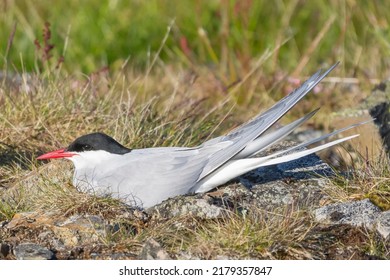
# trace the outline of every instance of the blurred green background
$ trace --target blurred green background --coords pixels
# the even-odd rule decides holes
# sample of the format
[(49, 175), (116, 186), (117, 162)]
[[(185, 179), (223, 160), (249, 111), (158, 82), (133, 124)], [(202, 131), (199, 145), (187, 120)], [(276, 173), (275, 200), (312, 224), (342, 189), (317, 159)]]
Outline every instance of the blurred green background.
[[(280, 69), (306, 75), (323, 63), (330, 64), (341, 59), (344, 70), (350, 75), (361, 73), (370, 77), (383, 77), (389, 73), (390, 57), (390, 1), (336, 0), (305, 1), (301, 0), (286, 1), (244, 0), (199, 0), (189, 1), (167, 0), (131, 1), (117, 0), (54, 1), (44, 0), (29, 1), (3, 0), (0, 4), (0, 66), (19, 71), (39, 71), (45, 63), (43, 30), (46, 22), (50, 24), (51, 37), (48, 42), (53, 45), (49, 67), (54, 68), (63, 57), (62, 69), (68, 72), (90, 73), (107, 66), (118, 70), (128, 58), (132, 68), (146, 69), (157, 52), (159, 59), (170, 64), (179, 63), (189, 67), (195, 64), (205, 64), (220, 69), (229, 76), (250, 71), (254, 60), (269, 52), (273, 53), (264, 65), (271, 72)], [(41, 45), (39, 51), (35, 39)]]

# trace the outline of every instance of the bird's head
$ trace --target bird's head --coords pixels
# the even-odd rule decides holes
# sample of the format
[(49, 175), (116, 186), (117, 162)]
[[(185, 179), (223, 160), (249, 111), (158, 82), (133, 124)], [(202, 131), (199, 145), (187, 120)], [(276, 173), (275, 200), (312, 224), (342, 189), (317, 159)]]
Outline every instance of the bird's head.
[(90, 152), (100, 152), (100, 151), (112, 154), (126, 154), (132, 150), (123, 146), (111, 137), (103, 133), (98, 132), (85, 135), (78, 138), (70, 144), (67, 148), (61, 149), (44, 154), (38, 157), (37, 159), (40, 160), (63, 158), (69, 159), (73, 161), (77, 156), (81, 156)]

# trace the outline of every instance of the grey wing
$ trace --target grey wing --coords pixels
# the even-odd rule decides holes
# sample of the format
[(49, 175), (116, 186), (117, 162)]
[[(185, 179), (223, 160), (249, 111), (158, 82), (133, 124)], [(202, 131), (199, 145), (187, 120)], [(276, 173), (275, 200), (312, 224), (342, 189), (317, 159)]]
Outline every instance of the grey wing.
[(187, 194), (194, 185), (208, 159), (209, 153), (213, 153), (227, 144), (223, 143), (204, 150), (192, 148), (155, 148), (138, 150), (134, 150), (120, 163), (110, 169), (106, 168), (104, 174), (100, 175), (100, 185), (110, 184), (117, 189), (111, 189), (111, 193), (120, 195), (130, 204), (147, 208), (159, 203), (168, 198), (180, 195)]
[(210, 157), (198, 179), (199, 181), (217, 169), (241, 151), (249, 143), (258, 137), (277, 121), (286, 113), (328, 74), (338, 65), (338, 62), (322, 74), (321, 70), (317, 72), (306, 81), (298, 88), (282, 99), (265, 112), (258, 115), (251, 120), (225, 135), (211, 140), (204, 143), (202, 147), (211, 146), (221, 142), (227, 141), (231, 143), (230, 145), (223, 149), (219, 150)]

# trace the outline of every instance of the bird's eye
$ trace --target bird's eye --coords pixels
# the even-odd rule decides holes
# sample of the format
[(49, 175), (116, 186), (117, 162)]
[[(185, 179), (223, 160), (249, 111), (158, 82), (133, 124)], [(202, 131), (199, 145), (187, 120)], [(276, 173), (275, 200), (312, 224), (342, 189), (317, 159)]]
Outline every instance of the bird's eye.
[(70, 150), (78, 152), (82, 152), (89, 151), (93, 150), (92, 146), (88, 144), (76, 143), (76, 144), (71, 146), (69, 149)]
[(92, 147), (90, 145), (86, 144), (85, 143), (82, 147), (83, 152), (84, 151), (88, 151), (92, 150)]

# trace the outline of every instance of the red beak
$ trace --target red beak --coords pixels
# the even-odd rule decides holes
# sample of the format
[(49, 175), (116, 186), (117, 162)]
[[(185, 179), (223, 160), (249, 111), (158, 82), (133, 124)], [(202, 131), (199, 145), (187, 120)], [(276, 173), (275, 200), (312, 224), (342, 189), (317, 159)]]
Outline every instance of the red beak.
[(61, 149), (59, 150), (58, 150), (44, 154), (38, 157), (37, 159), (40, 160), (52, 159), (61, 158), (66, 158), (71, 157), (77, 154), (75, 153), (65, 151), (65, 149)]

